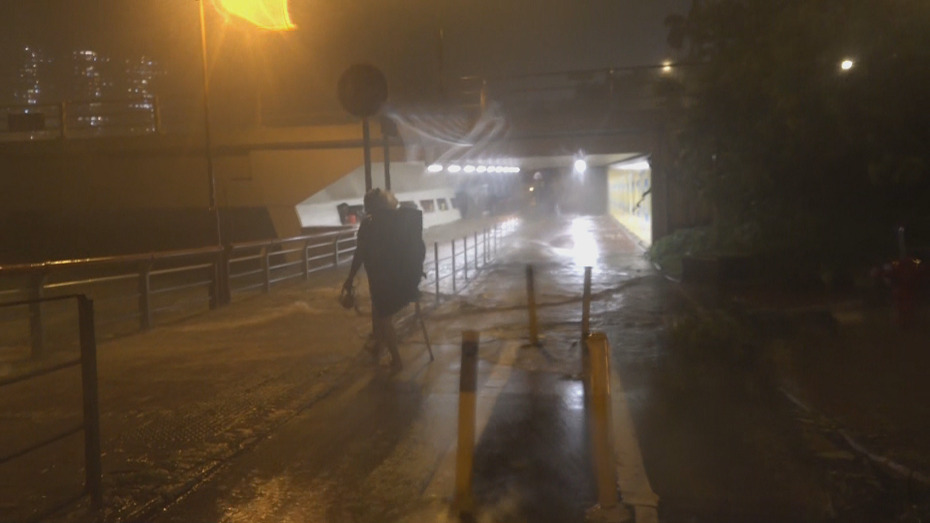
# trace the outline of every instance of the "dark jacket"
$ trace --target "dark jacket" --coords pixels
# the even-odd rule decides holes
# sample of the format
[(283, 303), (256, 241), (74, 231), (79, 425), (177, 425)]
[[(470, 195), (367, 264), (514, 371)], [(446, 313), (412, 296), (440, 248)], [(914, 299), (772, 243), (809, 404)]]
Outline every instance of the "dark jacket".
[(418, 284), (421, 278), (425, 247), (422, 240), (422, 215), (419, 210), (402, 208), (394, 210), (378, 210), (368, 215), (362, 222), (358, 231), (357, 256), (361, 256), (368, 278), (374, 314), (379, 317), (391, 315), (397, 312), (409, 303), (419, 298)]

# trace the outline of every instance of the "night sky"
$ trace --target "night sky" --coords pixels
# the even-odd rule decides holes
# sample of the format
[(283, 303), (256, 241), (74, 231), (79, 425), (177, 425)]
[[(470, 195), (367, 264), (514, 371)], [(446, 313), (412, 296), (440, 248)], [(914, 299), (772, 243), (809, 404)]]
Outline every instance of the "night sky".
[[(423, 0), (292, 0), (290, 10), (298, 29), (290, 33), (270, 34), (239, 23), (224, 23), (211, 7), (208, 11), (208, 30), (216, 95), (233, 97), (246, 86), (258, 86), (268, 97), (321, 107), (333, 103), (335, 82), (346, 67), (354, 62), (371, 62), (387, 73), (393, 98), (410, 100), (429, 96), (438, 89), (440, 70), (446, 80), (465, 75), (497, 76), (619, 66), (654, 64), (671, 55), (665, 44), (664, 17), (673, 12), (686, 12), (689, 0), (453, 0), (427, 2)], [(117, 60), (147, 55), (159, 62), (166, 72), (163, 89), (196, 96), (200, 63), (197, 3), (192, 0), (28, 0), (4, 0), (0, 43), (4, 59), (3, 75), (15, 74), (17, 50), (28, 44), (41, 49), (49, 56), (65, 57), (74, 49), (88, 48)], [(441, 27), (444, 34), (442, 45), (438, 36)]]

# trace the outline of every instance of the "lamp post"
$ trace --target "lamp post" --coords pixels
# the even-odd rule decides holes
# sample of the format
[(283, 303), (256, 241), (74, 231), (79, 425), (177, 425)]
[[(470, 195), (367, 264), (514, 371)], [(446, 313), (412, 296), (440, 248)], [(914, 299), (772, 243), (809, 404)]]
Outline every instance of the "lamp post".
[[(201, 44), (203, 113), (204, 117), (204, 143), (209, 193), (209, 210), (213, 215), (215, 226), (215, 235), (218, 246), (223, 247), (225, 240), (216, 195), (217, 187), (213, 154), (213, 145), (210, 115), (209, 92), (209, 75), (205, 4), (207, 0), (197, 0), (199, 9), (199, 23)], [(217, 0), (216, 6), (224, 11), (224, 15), (241, 18), (258, 27), (273, 31), (285, 31), (295, 29), (288, 12), (287, 0), (279, 0), (276, 6), (270, 9), (267, 0)], [(228, 274), (228, 259), (224, 251), (218, 264), (217, 275), (217, 300), (220, 305), (229, 304), (231, 297)]]
[(210, 120), (209, 99), (209, 72), (207, 54), (207, 44), (205, 14), (205, 0), (198, 0), (201, 47), (202, 75), (202, 87), (204, 126), (205, 154), (206, 158), (209, 194), (209, 210), (214, 215), (217, 241), (219, 245), (223, 246), (223, 238), (216, 196), (216, 183), (212, 149), (212, 136)]
[[(212, 136), (209, 105), (209, 69), (208, 65), (205, 8), (205, 0), (198, 0), (200, 37), (201, 43), (203, 115), (204, 119), (204, 146), (207, 169), (209, 200), (208, 210), (213, 216), (217, 245), (222, 248), (224, 244), (224, 240), (216, 194), (216, 181), (212, 147)], [(216, 300), (218, 305), (225, 305), (231, 302), (231, 294), (228, 273), (228, 261), (225, 249), (221, 254), (217, 264)]]

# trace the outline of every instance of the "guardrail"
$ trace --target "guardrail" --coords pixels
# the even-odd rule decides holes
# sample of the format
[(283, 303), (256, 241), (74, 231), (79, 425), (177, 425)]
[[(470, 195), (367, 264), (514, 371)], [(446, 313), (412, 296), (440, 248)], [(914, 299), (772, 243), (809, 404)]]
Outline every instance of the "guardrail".
[(0, 106), (0, 141), (81, 138), (162, 134), (161, 105), (157, 96), (121, 99), (71, 100), (55, 103), (6, 105)]
[(502, 235), (507, 232), (512, 221), (496, 222), (492, 227), (477, 231), (470, 235), (464, 235), (461, 240), (453, 239), (446, 246), (434, 241), (432, 248), (432, 259), (425, 260), (424, 267), (426, 277), (421, 286), (432, 289), (438, 303), (444, 291), (455, 294), (470, 281), (469, 274), (470, 266), (474, 277), (478, 270), (491, 261), (497, 252)]
[(78, 366), (81, 370), (81, 379), (83, 414), (81, 423), (67, 428), (55, 435), (46, 437), (25, 447), (0, 457), (0, 466), (4, 466), (22, 457), (49, 446), (79, 432), (84, 432), (84, 487), (82, 492), (53, 507), (44, 510), (43, 514), (33, 516), (34, 520), (41, 520), (47, 515), (85, 495), (89, 495), (93, 509), (99, 509), (102, 505), (102, 474), (96, 354), (96, 342), (93, 301), (82, 295), (65, 295), (51, 298), (24, 300), (0, 304), (0, 308), (5, 309), (16, 307), (31, 306), (37, 303), (56, 301), (61, 302), (73, 300), (77, 302), (79, 323), (80, 357), (44, 368), (24, 373), (12, 378), (0, 380), (0, 389), (16, 384), (37, 379), (47, 375)]
[[(0, 346), (22, 346), (28, 348), (28, 357), (42, 357), (57, 338), (67, 338), (69, 330), (55, 304), (45, 299), (68, 295), (85, 294), (97, 302), (97, 328), (102, 335), (111, 336), (146, 330), (161, 322), (177, 319), (224, 304), (223, 288), (233, 297), (252, 291), (268, 292), (272, 286), (295, 279), (308, 279), (312, 273), (335, 267), (351, 259), (355, 249), (355, 227), (339, 230), (289, 238), (231, 244), (225, 248), (219, 246), (131, 255), (0, 266), (0, 301), (29, 301), (27, 314), (11, 314), (0, 308)], [(443, 293), (455, 294), (472, 280), (479, 269), (493, 258), (509, 222), (498, 222), (492, 226), (446, 243), (433, 242), (432, 259), (425, 260), (422, 288), (435, 292), (437, 303)], [(23, 339), (22, 333), (28, 333), (28, 340)]]
[(310, 274), (328, 268), (336, 267), (350, 256), (355, 251), (355, 227), (307, 236), (232, 244), (227, 252), (227, 261), (231, 295), (257, 289), (268, 292), (272, 285), (296, 278), (308, 279)]
[[(161, 319), (175, 319), (201, 310), (212, 309), (225, 302), (221, 290), (225, 288), (236, 294), (255, 289), (269, 290), (272, 285), (298, 277), (308, 278), (311, 273), (338, 265), (350, 257), (355, 248), (355, 228), (347, 228), (339, 231), (281, 239), (233, 244), (224, 249), (220, 246), (130, 255), (0, 266), (0, 300), (32, 300), (27, 316), (0, 313), (0, 324), (21, 321), (28, 322), (30, 357), (41, 357), (46, 351), (49, 333), (56, 322), (53, 307), (43, 303), (42, 298), (79, 293), (90, 295), (98, 302), (98, 327), (106, 328), (108, 334), (121, 334), (131, 331), (149, 329)], [(23, 331), (15, 329), (0, 329), (0, 345), (17, 345), (21, 340), (11, 339), (10, 331)], [(220, 271), (224, 263), (226, 271)]]
[[(117, 332), (128, 328), (127, 322), (133, 322), (132, 330), (147, 329), (155, 324), (157, 316), (188, 309), (197, 304), (206, 304), (210, 309), (217, 305), (217, 267), (224, 250), (218, 246), (205, 248), (97, 258), (52, 261), (34, 264), (0, 266), (0, 300), (31, 300), (28, 317), (31, 353), (33, 357), (41, 356), (45, 351), (49, 335), (48, 323), (55, 324), (59, 315), (55, 315), (54, 307), (43, 299), (64, 295), (84, 294), (92, 297), (98, 302), (98, 327), (109, 326)], [(0, 329), (0, 342), (16, 344), (17, 340), (5, 339), (11, 329)], [(0, 323), (20, 321), (24, 318), (0, 314)]]

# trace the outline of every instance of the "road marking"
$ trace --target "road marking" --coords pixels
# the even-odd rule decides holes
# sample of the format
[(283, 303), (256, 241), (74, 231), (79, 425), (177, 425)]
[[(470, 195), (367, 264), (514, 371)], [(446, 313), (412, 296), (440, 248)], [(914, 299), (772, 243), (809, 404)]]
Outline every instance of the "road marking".
[(652, 489), (646, 473), (621, 379), (615, 368), (611, 370), (612, 405), (613, 439), (617, 476), (623, 502), (633, 507), (636, 523), (656, 523), (659, 497)]

